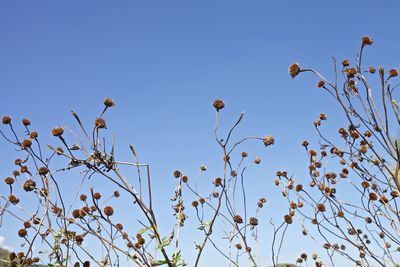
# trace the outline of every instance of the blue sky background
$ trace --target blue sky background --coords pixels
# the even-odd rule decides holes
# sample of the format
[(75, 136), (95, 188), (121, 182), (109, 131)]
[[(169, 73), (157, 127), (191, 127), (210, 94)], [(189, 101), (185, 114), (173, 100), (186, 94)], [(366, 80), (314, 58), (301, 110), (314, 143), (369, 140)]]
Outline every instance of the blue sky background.
[[(331, 57), (335, 56), (339, 62), (346, 57), (353, 61), (360, 46), (360, 36), (371, 35), (376, 42), (366, 50), (365, 65), (373, 64), (399, 68), (400, 62), (398, 16), (400, 8), (398, 1), (117, 1), (1, 1), (0, 6), (0, 115), (8, 114), (17, 120), (27, 116), (32, 120), (34, 128), (39, 129), (44, 143), (53, 143), (49, 130), (56, 125), (76, 127), (69, 113), (73, 109), (90, 125), (102, 108), (101, 100), (105, 97), (112, 97), (118, 105), (107, 115), (108, 127), (116, 135), (118, 156), (129, 160), (128, 144), (133, 143), (142, 161), (151, 163), (157, 202), (167, 201), (173, 192), (172, 171), (178, 168), (195, 177), (201, 164), (206, 164), (210, 170), (209, 178), (219, 174), (221, 154), (213, 139), (214, 111), (211, 104), (215, 98), (223, 98), (227, 107), (222, 111), (223, 128), (233, 123), (241, 111), (246, 111), (245, 119), (235, 137), (272, 134), (277, 141), (274, 147), (265, 149), (259, 143), (248, 146), (252, 157), (259, 156), (264, 160), (254, 173), (258, 182), (251, 190), (260, 190), (273, 204), (280, 205), (273, 197), (277, 190), (272, 187), (275, 170), (286, 169), (300, 177), (307, 174), (307, 160), (300, 144), (303, 139), (317, 141), (312, 122), (320, 112), (327, 113), (330, 119), (327, 129), (337, 129), (342, 118), (328, 96), (316, 88), (317, 79), (307, 74), (293, 81), (287, 73), (287, 67), (294, 62), (319, 69), (329, 77), (333, 77)], [(13, 158), (6, 151), (12, 149), (1, 140), (0, 176), (8, 176)], [(0, 230), (7, 246), (16, 247), (18, 243), (4, 228)], [(294, 242), (288, 241), (291, 253), (287, 260), (293, 260), (302, 248)], [(157, 206), (161, 215), (168, 215), (170, 211)], [(204, 263), (217, 264), (207, 258)]]

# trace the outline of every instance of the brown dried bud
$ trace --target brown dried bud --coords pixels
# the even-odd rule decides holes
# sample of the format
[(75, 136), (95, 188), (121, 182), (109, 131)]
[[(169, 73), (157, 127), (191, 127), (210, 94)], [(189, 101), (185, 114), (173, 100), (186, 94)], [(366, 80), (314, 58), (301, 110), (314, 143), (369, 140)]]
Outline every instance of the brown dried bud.
[(84, 241), (84, 237), (81, 235), (76, 235), (74, 238), (75, 242), (79, 245)]
[(322, 80), (321, 80), (317, 83), (317, 87), (319, 87), (320, 88), (325, 86), (325, 82)]
[(15, 179), (11, 177), (6, 177), (8, 178), (4, 178), (6, 179), (4, 180), (6, 184), (11, 185), (15, 182)]
[(369, 200), (372, 201), (376, 201), (378, 198), (377, 194), (373, 192), (370, 192), (369, 195)]
[(242, 152), (241, 155), (243, 158), (247, 157), (248, 155), (248, 153), (246, 152)]
[(23, 119), (22, 120), (22, 124), (25, 126), (29, 126), (31, 124), (29, 119), (25, 118)]
[(342, 63), (343, 67), (348, 67), (350, 64), (349, 60), (347, 59), (343, 60)]
[(198, 207), (199, 203), (199, 202), (195, 200), (193, 201), (192, 202), (192, 206), (196, 208)]
[(10, 202), (11, 203), (15, 205), (19, 203), (20, 200), (14, 195), (12, 194), (10, 195), (9, 195), (8, 199)]
[(181, 176), (181, 172), (179, 170), (175, 170), (173, 173), (173, 175), (175, 178), (179, 178)]
[(113, 196), (116, 198), (120, 197), (120, 192), (116, 190), (116, 191), (113, 192)]
[(38, 173), (41, 175), (46, 175), (49, 171), (50, 170), (46, 167), (42, 167), (38, 169)]
[(104, 213), (108, 216), (112, 216), (114, 212), (114, 209), (110, 206), (108, 206), (104, 208)]
[(119, 230), (123, 230), (123, 225), (121, 223), (117, 223), (116, 226), (117, 229)]
[(97, 192), (93, 194), (93, 198), (97, 200), (99, 200), (101, 198), (101, 194), (98, 192)]
[(222, 178), (218, 178), (220, 177), (216, 178), (213, 182), (213, 183), (216, 187), (220, 186), (222, 182)]
[(325, 212), (326, 210), (326, 208), (324, 204), (320, 203), (317, 205), (317, 210), (320, 212)]
[(234, 246), (239, 250), (241, 250), (242, 249), (242, 245), (239, 243), (238, 243)]
[(367, 36), (363, 36), (362, 39), (362, 46), (368, 45), (372, 45), (373, 43), (373, 39), (371, 37)]
[(30, 138), (33, 139), (37, 139), (39, 135), (38, 134), (36, 131), (32, 131), (29, 135)]
[(199, 200), (200, 204), (204, 204), (205, 203), (205, 199), (204, 198), (200, 198)]
[(18, 236), (23, 238), (24, 237), (27, 235), (27, 230), (25, 229), (20, 229), (18, 232)]
[(107, 107), (111, 107), (115, 105), (115, 103), (113, 99), (109, 98), (105, 98), (103, 101), (103, 104)]
[(399, 191), (395, 190), (391, 191), (390, 195), (394, 198), (400, 197), (399, 196)]
[(259, 225), (258, 224), (258, 219), (255, 217), (250, 217), (249, 221), (250, 225), (255, 226)]
[(224, 104), (223, 100), (219, 99), (216, 99), (213, 103), (213, 107), (218, 111), (224, 108), (225, 106), (225, 102)]
[(295, 64), (290, 65), (288, 69), (288, 71), (291, 77), (294, 78), (300, 73), (301, 69), (300, 70), (300, 65), (297, 63), (293, 63)]
[(95, 127), (101, 129), (106, 128), (106, 123), (104, 119), (102, 118), (97, 118), (95, 121)]
[(291, 216), (287, 214), (287, 215), (284, 216), (284, 221), (288, 224), (292, 224), (293, 221), (292, 216)]
[(269, 146), (274, 144), (275, 141), (273, 136), (267, 135), (269, 136), (265, 136), (263, 139), (263, 142), (265, 146)]
[(372, 74), (374, 74), (376, 72), (376, 68), (375, 68), (372, 66), (370, 66), (368, 71)]
[(23, 189), (27, 192), (34, 190), (36, 186), (36, 182), (30, 179), (29, 179), (25, 181), (23, 185)]
[(11, 118), (10, 116), (3, 116), (2, 119), (2, 123), (5, 124), (10, 124), (12, 119)]
[(242, 224), (243, 222), (243, 220), (241, 216), (240, 215), (236, 215), (233, 217), (233, 221), (238, 224)]
[(184, 175), (183, 177), (182, 175), (182, 180), (185, 184), (188, 180), (188, 176)]
[(21, 144), (21, 148), (23, 149), (27, 149), (27, 148), (31, 147), (32, 143), (32, 141), (28, 139), (25, 139)]
[(51, 132), (53, 136), (59, 137), (60, 136), (64, 133), (64, 129), (61, 127), (56, 127), (54, 128), (53, 128)]
[(80, 197), (81, 202), (82, 201), (86, 201), (87, 197), (85, 194), (81, 194)]
[(398, 76), (398, 70), (396, 69), (390, 69), (389, 72), (389, 77), (394, 77)]

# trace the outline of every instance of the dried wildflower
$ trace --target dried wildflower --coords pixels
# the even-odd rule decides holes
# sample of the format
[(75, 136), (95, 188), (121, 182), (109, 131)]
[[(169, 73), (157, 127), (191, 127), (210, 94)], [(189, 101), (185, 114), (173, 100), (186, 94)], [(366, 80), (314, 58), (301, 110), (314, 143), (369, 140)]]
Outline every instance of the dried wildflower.
[(370, 66), (368, 70), (371, 74), (374, 74), (376, 72), (376, 68), (375, 68), (372, 66)]
[(28, 139), (25, 139), (21, 144), (21, 148), (23, 149), (27, 149), (27, 148), (31, 147), (32, 143), (32, 141)]
[(391, 191), (390, 195), (394, 198), (400, 197), (399, 196), (399, 191), (395, 190)]
[(347, 59), (343, 60), (342, 63), (343, 67), (348, 67), (350, 64), (349, 60)]
[(249, 224), (253, 226), (257, 226), (258, 224), (258, 219), (255, 217), (250, 217), (249, 222)]
[(374, 192), (370, 192), (369, 195), (369, 200), (372, 201), (376, 201), (378, 198), (377, 194)]
[(25, 126), (29, 126), (31, 124), (29, 119), (25, 118), (23, 119), (22, 120), (22, 124)]
[(365, 189), (370, 187), (370, 183), (367, 181), (363, 181), (361, 184), (362, 188), (364, 188)]
[(268, 135), (264, 137), (263, 140), (264, 145), (267, 146), (273, 145), (275, 142), (274, 137), (270, 135)]
[(238, 243), (235, 245), (236, 249), (241, 250), (242, 249), (242, 245), (239, 243)]
[(250, 253), (252, 251), (251, 247), (247, 247), (245, 248), (246, 252)]
[(390, 69), (389, 72), (389, 77), (394, 77), (398, 76), (398, 70), (396, 69)]
[(89, 261), (85, 261), (83, 264), (83, 267), (90, 267), (90, 262)]
[(326, 210), (326, 208), (324, 204), (320, 203), (317, 205), (317, 210), (320, 212), (325, 212)]
[(142, 237), (140, 237), (140, 239), (139, 237), (137, 241), (139, 245), (143, 245), (145, 243), (145, 239)]
[(274, 182), (274, 183), (277, 187), (280, 183), (279, 179), (275, 179)]
[(310, 143), (306, 140), (305, 139), (302, 143), (302, 146), (307, 147), (309, 144)]
[(50, 170), (46, 167), (41, 167), (38, 169), (38, 173), (41, 175), (46, 175), (49, 171)]
[(23, 185), (23, 189), (27, 192), (34, 190), (36, 186), (36, 182), (30, 179), (29, 179), (25, 181)]
[(205, 203), (205, 199), (204, 198), (200, 198), (199, 201), (200, 204), (204, 204)]
[(383, 204), (387, 204), (389, 201), (387, 197), (385, 196), (381, 196), (379, 200), (379, 202)]
[(116, 226), (117, 229), (121, 231), (122, 229), (123, 231), (123, 225), (121, 223), (117, 223)]
[(224, 162), (225, 160), (226, 162), (230, 160), (230, 156), (229, 155), (225, 155), (223, 158)]
[(322, 113), (319, 115), (320, 120), (326, 120), (327, 119), (327, 115)]
[(81, 235), (76, 235), (74, 238), (75, 242), (79, 245), (84, 241), (84, 237)]
[(116, 190), (116, 191), (113, 192), (113, 196), (116, 198), (120, 197), (120, 192)]
[(81, 194), (80, 197), (81, 202), (82, 201), (86, 201), (87, 197), (85, 194)]
[(99, 200), (101, 198), (101, 194), (98, 192), (97, 192), (93, 194), (93, 198), (97, 200)]
[(373, 43), (373, 39), (371, 37), (367, 36), (363, 36), (362, 39), (362, 46), (368, 45), (372, 45)]
[(110, 206), (108, 206), (104, 208), (104, 213), (108, 216), (112, 216), (114, 212), (114, 209)]
[(213, 107), (218, 111), (224, 108), (225, 106), (225, 102), (224, 104), (223, 100), (219, 99), (216, 99), (213, 103)]
[(188, 176), (184, 175), (183, 177), (182, 175), (182, 180), (185, 184), (188, 180)]
[(297, 63), (295, 63), (289, 66), (288, 71), (291, 77), (294, 78), (301, 72), (300, 65)]
[(3, 116), (2, 119), (2, 123), (5, 124), (10, 124), (12, 119), (11, 118), (10, 116)]
[(295, 191), (298, 192), (302, 191), (303, 189), (303, 185), (301, 184), (297, 184), (295, 188)]
[(193, 201), (192, 202), (192, 206), (196, 208), (198, 207), (199, 203), (199, 202), (195, 200)]
[(261, 163), (261, 159), (257, 157), (256, 159), (255, 157), (254, 163), (256, 164), (260, 164)]
[(241, 156), (244, 158), (248, 156), (248, 153), (246, 152), (241, 152)]
[(9, 195), (8, 199), (10, 202), (10, 203), (14, 204), (18, 204), (20, 200), (15, 195), (11, 194), (12, 195)]
[(242, 224), (243, 222), (243, 220), (241, 216), (240, 215), (236, 215), (233, 217), (233, 221), (237, 224)]
[(86, 206), (84, 207), (82, 207), (79, 211), (79, 216), (82, 218), (86, 216), (86, 215), (90, 213), (90, 208)]
[(201, 165), (200, 168), (201, 171), (206, 171), (206, 169), (207, 169), (205, 165)]
[(58, 137), (60, 136), (64, 133), (64, 129), (61, 127), (55, 127), (51, 130), (51, 134), (54, 136)]
[(173, 175), (175, 178), (179, 178), (181, 176), (181, 172), (179, 170), (175, 170), (173, 173)]
[(16, 180), (12, 177), (9, 177), (5, 178), (4, 182), (9, 185), (12, 185), (15, 181)]
[(75, 218), (80, 218), (80, 210), (76, 209), (72, 211), (72, 217)]
[(320, 88), (324, 87), (325, 86), (325, 82), (322, 80), (321, 80), (317, 83), (317, 87)]
[(107, 108), (110, 107), (114, 106), (115, 104), (114, 100), (110, 98), (105, 98), (103, 101), (103, 103)]
[(287, 215), (284, 216), (284, 221), (288, 224), (292, 224), (293, 221), (292, 216), (291, 216), (287, 214)]
[(96, 118), (95, 123), (94, 123), (96, 128), (97, 128), (101, 129), (106, 128), (106, 123), (104, 119), (102, 118)]
[(25, 229), (20, 229), (18, 232), (18, 236), (23, 238), (24, 237), (27, 235), (27, 230)]
[(236, 177), (237, 176), (237, 172), (234, 170), (232, 170), (230, 174), (231, 177)]
[(342, 72), (345, 72), (343, 73), (347, 75), (347, 78), (353, 78), (357, 73), (357, 69), (355, 68), (349, 68), (347, 69), (346, 69)]
[(32, 131), (29, 135), (30, 138), (33, 139), (37, 139), (39, 135), (38, 134), (36, 131)]
[(221, 178), (217, 177), (219, 178), (214, 179), (213, 184), (218, 187), (219, 186), (222, 184), (222, 178)]

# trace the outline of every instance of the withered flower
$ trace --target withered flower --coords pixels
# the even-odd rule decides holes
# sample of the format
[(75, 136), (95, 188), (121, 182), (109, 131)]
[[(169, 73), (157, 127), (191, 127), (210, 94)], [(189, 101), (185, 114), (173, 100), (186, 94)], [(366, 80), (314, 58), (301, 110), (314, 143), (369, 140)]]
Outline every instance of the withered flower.
[(372, 45), (373, 43), (373, 39), (371, 37), (367, 36), (363, 36), (362, 39), (362, 46), (368, 45)]
[(29, 135), (30, 138), (33, 139), (37, 139), (39, 135), (38, 136), (38, 132), (34, 131), (32, 131)]
[(321, 80), (317, 83), (317, 87), (320, 88), (324, 87), (325, 86), (325, 82), (322, 80)]
[(292, 216), (291, 216), (287, 214), (287, 215), (284, 216), (284, 221), (288, 224), (292, 224), (293, 222)]
[(273, 145), (275, 142), (274, 137), (270, 135), (268, 135), (264, 137), (263, 140), (264, 145), (267, 146)]
[(22, 124), (25, 126), (29, 126), (31, 124), (29, 119), (25, 118), (23, 119), (22, 120)]
[(54, 128), (53, 128), (51, 132), (53, 136), (59, 137), (60, 136), (64, 133), (64, 129), (61, 127), (56, 127)]
[(398, 76), (398, 70), (396, 69), (390, 69), (389, 72), (389, 77), (394, 77)]
[(104, 208), (104, 213), (108, 216), (112, 216), (114, 212), (114, 209), (110, 206), (108, 206)]
[(18, 236), (23, 238), (24, 237), (27, 235), (27, 230), (25, 229), (20, 229), (18, 232)]
[(41, 175), (46, 175), (49, 171), (50, 170), (46, 167), (41, 167), (38, 169), (38, 173)]
[(293, 63), (295, 64), (290, 65), (288, 69), (288, 71), (291, 77), (294, 78), (299, 74), (301, 70), (300, 69), (300, 65), (297, 63)]
[(27, 192), (34, 190), (36, 186), (36, 182), (33, 180), (29, 179), (25, 181), (23, 185), (23, 189)]
[(173, 173), (173, 175), (175, 178), (179, 178), (181, 176), (181, 172), (179, 170), (175, 170)]
[(15, 182), (15, 179), (12, 177), (6, 177), (8, 178), (4, 178), (6, 179), (4, 180), (6, 184), (11, 185)]
[(31, 147), (32, 143), (32, 141), (28, 139), (25, 139), (21, 144), (21, 148), (23, 149), (27, 149), (27, 148)]
[(213, 103), (213, 107), (218, 111), (224, 108), (225, 106), (225, 102), (224, 104), (223, 100), (219, 99), (216, 99)]
[(109, 98), (105, 98), (103, 101), (103, 104), (107, 107), (111, 107), (115, 105), (115, 103), (113, 99)]
[(10, 116), (3, 116), (2, 119), (2, 123), (5, 124), (10, 124), (12, 119), (11, 118)]
[(242, 224), (243, 222), (243, 220), (241, 216), (240, 215), (236, 215), (233, 217), (233, 221), (237, 224)]
[(347, 59), (343, 60), (342, 63), (343, 67), (348, 67), (350, 64), (349, 60)]
[(97, 118), (95, 121), (95, 127), (101, 129), (106, 128), (106, 123), (104, 119), (102, 118)]
[(255, 217), (250, 217), (249, 221), (250, 225), (255, 226), (259, 225), (258, 224), (258, 219)]

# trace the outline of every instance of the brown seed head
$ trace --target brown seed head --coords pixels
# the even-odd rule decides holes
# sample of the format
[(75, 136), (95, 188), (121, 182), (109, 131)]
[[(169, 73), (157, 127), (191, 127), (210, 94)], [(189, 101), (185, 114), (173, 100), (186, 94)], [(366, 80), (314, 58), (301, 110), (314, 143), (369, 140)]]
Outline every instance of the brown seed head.
[(95, 123), (94, 123), (96, 128), (97, 128), (101, 129), (106, 128), (106, 123), (104, 119), (102, 118), (96, 118)]
[(347, 59), (343, 60), (342, 63), (343, 67), (348, 67), (350, 64), (349, 60)]
[(80, 197), (81, 202), (82, 201), (86, 201), (87, 197), (85, 194), (81, 194)]
[(5, 124), (10, 124), (12, 119), (11, 118), (10, 116), (3, 116), (2, 119), (2, 123)]
[(371, 37), (367, 36), (363, 36), (362, 39), (362, 46), (368, 45), (372, 45), (373, 43), (373, 39)]
[(199, 203), (199, 202), (195, 200), (193, 201), (192, 202), (192, 206), (196, 208), (198, 207)]
[(293, 63), (295, 64), (290, 65), (288, 69), (288, 72), (292, 78), (295, 78), (300, 72), (301, 71), (300, 66), (298, 63)]
[(38, 132), (34, 131), (32, 131), (29, 135), (30, 138), (33, 139), (37, 139), (38, 137)]
[(394, 77), (398, 76), (398, 70), (396, 69), (390, 69), (389, 72), (389, 77)]
[(25, 181), (23, 185), (23, 189), (27, 192), (34, 190), (36, 186), (36, 182), (30, 179), (29, 179)]
[(18, 236), (21, 237), (25, 237), (27, 234), (27, 230), (25, 229), (20, 229), (18, 232)]
[(105, 98), (103, 101), (103, 103), (106, 107), (110, 107), (115, 106), (115, 103), (113, 99), (109, 98)]
[(27, 148), (31, 147), (32, 143), (32, 141), (28, 139), (25, 139), (21, 144), (21, 148), (23, 149), (27, 149)]
[(264, 145), (267, 146), (273, 145), (275, 142), (274, 137), (270, 135), (266, 135), (268, 136), (264, 136), (263, 141)]
[(108, 216), (112, 216), (114, 212), (114, 209), (110, 206), (108, 206), (104, 208), (104, 213)]
[(284, 221), (288, 224), (292, 224), (293, 221), (292, 216), (291, 216), (287, 214), (284, 216)]
[(225, 102), (224, 104), (223, 100), (219, 99), (216, 99), (213, 103), (213, 107), (218, 111), (224, 108), (225, 106)]
[(6, 179), (4, 180), (6, 184), (11, 185), (15, 182), (15, 179), (12, 177), (6, 177), (8, 178), (4, 178)]
[(20, 200), (15, 195), (11, 194), (12, 195), (9, 195), (8, 199), (10, 202), (10, 203), (14, 204), (18, 204)]
[(325, 82), (322, 80), (321, 80), (317, 83), (317, 87), (320, 88), (324, 87), (325, 86)]
[(98, 192), (97, 192), (93, 194), (93, 198), (97, 200), (99, 200), (101, 198), (101, 194)]
[(184, 175), (182, 176), (182, 180), (185, 184), (188, 180), (188, 176)]
[(50, 170), (46, 167), (41, 167), (38, 169), (38, 173), (41, 175), (46, 175), (49, 171)]
[(179, 170), (175, 170), (173, 173), (173, 175), (175, 178), (179, 178), (181, 176), (181, 172)]
[(374, 74), (376, 72), (376, 68), (375, 68), (372, 66), (370, 66), (368, 71), (372, 74)]
[(244, 158), (248, 156), (248, 153), (246, 152), (241, 152), (241, 156)]
[(240, 215), (236, 215), (233, 217), (233, 221), (237, 224), (242, 224), (243, 222), (243, 220), (241, 216)]
[(249, 221), (250, 225), (255, 226), (259, 225), (258, 224), (258, 219), (255, 217), (250, 217)]
[(59, 137), (60, 136), (64, 133), (64, 129), (61, 127), (56, 127), (54, 128), (53, 128), (51, 132), (53, 136)]

